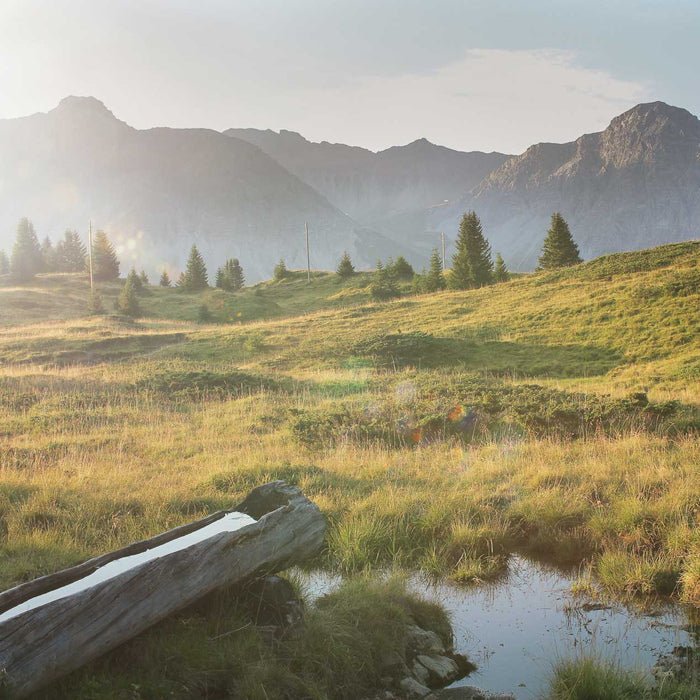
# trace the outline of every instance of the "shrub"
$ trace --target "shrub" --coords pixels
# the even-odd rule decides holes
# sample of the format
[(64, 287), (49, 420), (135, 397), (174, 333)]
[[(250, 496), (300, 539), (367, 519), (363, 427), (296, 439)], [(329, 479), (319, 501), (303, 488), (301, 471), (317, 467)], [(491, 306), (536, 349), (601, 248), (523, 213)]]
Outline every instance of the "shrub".
[[(291, 428), (296, 441), (309, 447), (324, 448), (343, 443), (380, 444), (391, 447), (428, 443), (451, 438), (469, 441), (476, 439), (487, 440), (508, 435), (527, 436), (537, 438), (552, 437), (567, 440), (640, 429), (665, 433), (674, 422), (678, 406), (669, 403), (653, 404), (639, 393), (620, 399), (604, 396), (566, 392), (537, 385), (509, 385), (498, 381), (476, 377), (453, 378), (442, 384), (433, 377), (421, 377), (414, 386), (414, 395), (406, 400), (392, 396), (366, 410), (356, 405), (343, 404), (328, 408), (297, 410), (292, 413)], [(698, 430), (697, 422), (689, 422), (688, 432)]]
[(420, 365), (421, 361), (433, 355), (439, 348), (439, 342), (432, 335), (422, 332), (383, 334), (374, 336), (356, 343), (351, 349), (352, 354), (371, 357), (378, 366), (395, 368)]
[(203, 370), (201, 371), (170, 371), (161, 373), (137, 383), (139, 387), (176, 397), (189, 398), (223, 398), (254, 393), (272, 387), (272, 382), (259, 376), (237, 371), (222, 373)]

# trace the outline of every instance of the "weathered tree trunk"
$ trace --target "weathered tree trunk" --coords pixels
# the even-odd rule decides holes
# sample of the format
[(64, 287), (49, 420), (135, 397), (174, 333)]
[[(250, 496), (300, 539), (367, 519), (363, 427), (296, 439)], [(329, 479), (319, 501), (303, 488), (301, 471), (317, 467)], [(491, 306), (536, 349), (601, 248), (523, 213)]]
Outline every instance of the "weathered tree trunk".
[[(298, 489), (278, 481), (255, 489), (234, 511), (246, 513), (258, 521), (233, 532), (223, 532), (183, 549), (139, 565), (95, 586), (19, 614), (0, 623), (0, 687), (5, 683), (11, 697), (21, 697), (76, 669), (133, 637), (155, 623), (215, 590), (256, 576), (275, 572), (313, 556), (322, 547), (326, 526), (322, 513)], [(108, 562), (141, 552), (190, 533), (226, 515), (221, 512), (209, 517), (63, 571), (19, 586), (0, 594), (0, 613), (41, 594), (83, 578)]]

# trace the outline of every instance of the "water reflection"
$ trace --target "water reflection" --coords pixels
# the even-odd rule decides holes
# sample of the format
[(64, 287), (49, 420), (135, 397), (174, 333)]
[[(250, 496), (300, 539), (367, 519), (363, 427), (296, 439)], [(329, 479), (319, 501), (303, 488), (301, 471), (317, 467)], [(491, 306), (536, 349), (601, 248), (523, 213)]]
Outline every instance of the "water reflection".
[[(662, 653), (670, 652), (675, 646), (693, 644), (693, 638), (685, 612), (678, 606), (660, 604), (652, 611), (633, 610), (618, 604), (607, 607), (573, 598), (570, 591), (576, 572), (569, 573), (514, 555), (510, 560), (508, 576), (493, 584), (466, 588), (443, 582), (433, 583), (417, 575), (410, 579), (412, 589), (430, 599), (441, 603), (451, 614), (457, 650), (468, 655), (480, 667), (476, 673), (455, 685), (476, 685), (490, 691), (513, 692), (519, 700), (541, 697), (546, 688), (548, 678), (557, 660), (584, 653), (614, 660), (623, 667), (649, 670)], [(342, 578), (325, 572), (315, 572), (304, 576), (305, 588), (312, 599), (338, 586)]]

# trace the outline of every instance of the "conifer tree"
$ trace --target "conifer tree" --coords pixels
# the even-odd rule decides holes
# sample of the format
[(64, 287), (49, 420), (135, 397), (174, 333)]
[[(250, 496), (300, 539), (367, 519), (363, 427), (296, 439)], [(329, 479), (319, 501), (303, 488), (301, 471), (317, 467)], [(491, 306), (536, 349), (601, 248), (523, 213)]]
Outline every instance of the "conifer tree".
[(130, 271), (127, 276), (126, 281), (131, 283), (136, 293), (139, 294), (144, 291), (143, 287), (143, 283), (140, 276), (133, 267)]
[(26, 218), (21, 219), (18, 225), (16, 239), (13, 247), (10, 265), (10, 270), (13, 277), (18, 280), (28, 280), (43, 269), (43, 259), (38, 239), (32, 223)]
[(346, 279), (350, 277), (355, 273), (355, 269), (350, 257), (346, 250), (341, 258), (336, 269), (336, 274), (342, 279)]
[(400, 293), (394, 276), (389, 268), (384, 266), (379, 259), (377, 263), (374, 277), (370, 288), (370, 292), (373, 299), (378, 300), (384, 300), (399, 296)]
[(168, 274), (167, 270), (164, 269), (160, 277), (159, 284), (159, 286), (164, 287), (171, 287), (172, 285), (171, 280)]
[(2, 250), (0, 250), (0, 275), (8, 274), (10, 270), (10, 263), (6, 253)]
[(82, 242), (79, 235), (76, 231), (65, 230), (63, 239), (58, 241), (56, 248), (56, 267), (58, 271), (65, 272), (80, 272), (85, 270), (86, 266), (87, 251), (85, 246)]
[(284, 279), (288, 276), (289, 272), (286, 266), (284, 259), (280, 259), (280, 260), (273, 270), (273, 281), (280, 281)]
[(113, 245), (109, 240), (106, 233), (98, 229), (93, 240), (93, 249), (92, 253), (93, 271), (94, 279), (99, 280), (116, 280), (119, 276), (119, 270), (120, 264)]
[(424, 280), (423, 287), (424, 291), (429, 292), (434, 292), (442, 290), (446, 288), (446, 282), (442, 266), (442, 261), (437, 249), (433, 249), (430, 259), (430, 265), (429, 270)]
[(229, 291), (237, 291), (243, 288), (245, 282), (242, 268), (238, 259), (234, 258), (226, 261), (224, 265), (217, 272), (217, 281), (216, 286)]
[(554, 212), (551, 217), (551, 224), (544, 241), (541, 255), (539, 259), (538, 270), (554, 269), (574, 265), (582, 262), (578, 248), (571, 234), (567, 223), (559, 212)]
[(452, 273), (450, 279), (451, 287), (458, 289), (466, 289), (490, 284), (493, 280), (493, 266), (490, 246), (484, 237), (481, 223), (475, 212), (471, 211), (463, 215), (456, 243), (456, 252), (453, 258)]
[(139, 277), (143, 287), (145, 287), (149, 285), (149, 279), (146, 272), (142, 269), (140, 273), (139, 272)]
[(176, 287), (181, 289), (185, 289), (186, 285), (186, 277), (184, 272), (181, 272), (176, 283)]
[(198, 310), (198, 321), (201, 323), (207, 323), (212, 321), (212, 316), (211, 312), (209, 308), (206, 304), (201, 304)]
[(100, 315), (104, 313), (104, 307), (102, 299), (100, 294), (96, 290), (91, 292), (89, 297), (88, 304), (88, 313), (91, 315)]
[(41, 243), (41, 252), (43, 264), (43, 271), (48, 272), (53, 272), (57, 271), (57, 262), (56, 251), (49, 237), (47, 235)]
[(505, 282), (510, 279), (510, 274), (502, 257), (500, 253), (496, 253), (494, 274), (493, 278), (496, 283)]
[(139, 315), (141, 311), (137, 296), (137, 291), (134, 285), (134, 279), (138, 277), (130, 274), (127, 278), (123, 288), (117, 300), (117, 310), (126, 316), (135, 317)]
[(406, 279), (410, 279), (414, 276), (415, 272), (413, 268), (404, 256), (400, 256), (393, 262), (387, 266), (396, 277)]
[(194, 244), (191, 249), (184, 276), (184, 282), (183, 287), (186, 291), (193, 292), (202, 290), (208, 287), (208, 280), (206, 266), (202, 257), (196, 246)]
[(426, 283), (427, 273), (424, 267), (420, 273), (416, 273), (413, 278), (412, 283), (412, 292), (415, 294), (423, 294), (426, 290)]

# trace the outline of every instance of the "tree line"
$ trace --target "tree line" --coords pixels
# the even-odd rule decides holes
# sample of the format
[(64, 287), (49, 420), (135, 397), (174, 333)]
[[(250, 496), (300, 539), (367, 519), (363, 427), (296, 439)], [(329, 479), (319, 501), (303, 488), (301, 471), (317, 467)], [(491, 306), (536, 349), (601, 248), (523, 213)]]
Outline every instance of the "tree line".
[[(24, 217), (18, 224), (15, 240), (10, 257), (0, 249), (0, 274), (10, 274), (14, 280), (25, 281), (42, 272), (89, 272), (89, 259), (88, 250), (77, 231), (67, 230), (55, 246), (48, 236), (40, 243), (32, 222)], [(93, 278), (98, 281), (118, 280), (120, 275), (120, 262), (113, 244), (104, 231), (98, 230), (93, 238), (92, 253)], [(197, 247), (193, 245), (185, 270), (174, 285), (189, 291), (197, 291), (209, 286), (206, 267)], [(238, 259), (233, 258), (226, 261), (216, 272), (215, 286), (230, 291), (237, 291), (245, 285), (244, 273)], [(159, 285), (163, 287), (174, 286), (165, 268), (159, 278)], [(147, 274), (143, 270), (138, 275), (143, 284), (148, 284)]]
[[(480, 219), (473, 210), (462, 215), (449, 276), (444, 274), (443, 263), (437, 249), (433, 249), (427, 271), (417, 274), (403, 256), (387, 262), (378, 261), (370, 291), (375, 300), (389, 299), (400, 295), (399, 283), (400, 279), (411, 280), (414, 292), (419, 293), (434, 292), (446, 289), (465, 290), (508, 281), (510, 273), (500, 252), (493, 258), (490, 244), (485, 237)], [(547, 270), (574, 265), (582, 262), (578, 247), (572, 236), (567, 223), (560, 213), (556, 212), (551, 215), (550, 227), (546, 235), (538, 262), (538, 270)], [(335, 271), (340, 278), (351, 277), (355, 271), (350, 255), (345, 251)]]
[[(428, 269), (418, 274), (403, 256), (377, 263), (370, 288), (371, 296), (376, 300), (386, 300), (400, 295), (399, 282), (411, 281), (415, 293), (435, 292), (446, 289), (464, 290), (507, 281), (510, 274), (500, 253), (493, 258), (491, 247), (484, 234), (480, 219), (473, 210), (462, 215), (449, 275), (445, 274), (442, 260), (436, 248), (431, 253)], [(88, 270), (88, 250), (75, 230), (67, 230), (54, 247), (48, 236), (40, 243), (31, 221), (24, 217), (19, 223), (11, 257), (0, 251), (0, 274), (9, 274), (18, 281), (24, 281), (41, 272), (79, 272)], [(562, 215), (556, 211), (552, 216), (538, 263), (538, 270), (554, 269), (581, 263), (579, 250)], [(98, 230), (93, 238), (92, 255), (93, 278), (98, 281), (118, 280), (120, 273), (120, 263), (114, 246), (104, 231)], [(206, 264), (197, 246), (193, 244), (184, 270), (175, 283), (176, 287), (188, 292), (196, 292), (210, 287)], [(117, 301), (117, 310), (130, 315), (137, 315), (139, 310), (138, 296), (146, 291), (150, 281), (144, 270), (138, 273), (132, 267)], [(217, 269), (214, 286), (229, 291), (237, 291), (245, 287), (245, 275), (238, 259), (232, 257)], [(342, 279), (350, 278), (356, 272), (349, 254), (345, 252), (338, 263), (336, 274)], [(273, 268), (273, 281), (283, 281), (290, 273), (283, 258)], [(161, 287), (173, 287), (168, 271), (164, 269), (158, 282)], [(90, 302), (91, 311), (100, 312), (102, 308), (99, 296), (94, 295)]]

